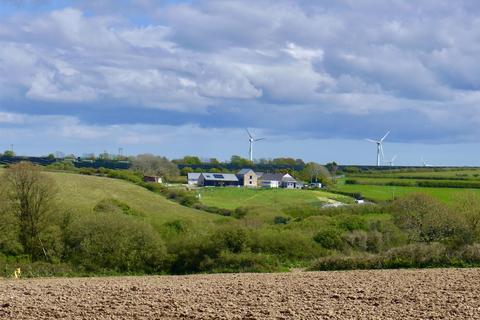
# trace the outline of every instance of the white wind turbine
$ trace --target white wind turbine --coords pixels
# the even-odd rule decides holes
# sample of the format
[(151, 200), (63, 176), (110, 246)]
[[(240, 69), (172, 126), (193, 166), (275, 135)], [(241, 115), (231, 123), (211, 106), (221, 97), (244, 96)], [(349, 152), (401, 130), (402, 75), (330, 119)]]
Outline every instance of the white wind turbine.
[(394, 161), (396, 160), (397, 156), (398, 155), (394, 155), (391, 159), (390, 161), (386, 161), (386, 162), (390, 167), (394, 166)]
[(246, 129), (247, 133), (249, 137), (249, 157), (250, 161), (253, 161), (253, 146), (254, 142), (261, 141), (261, 140), (265, 140), (265, 138), (257, 138), (257, 139), (252, 135), (248, 129)]
[(389, 135), (390, 131), (389, 131), (379, 140), (367, 139), (365, 140), (376, 144), (377, 146), (377, 166), (380, 166), (380, 154), (382, 155), (382, 159), (384, 159), (383, 141), (384, 141), (387, 136)]
[(424, 167), (427, 167), (432, 166), (426, 162), (423, 157), (423, 155), (421, 158), (422, 164)]

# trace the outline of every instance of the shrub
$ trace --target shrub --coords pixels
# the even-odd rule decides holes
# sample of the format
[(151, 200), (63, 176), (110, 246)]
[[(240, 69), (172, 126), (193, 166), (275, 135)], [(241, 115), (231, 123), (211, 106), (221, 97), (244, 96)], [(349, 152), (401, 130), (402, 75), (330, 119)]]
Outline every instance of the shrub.
[(342, 229), (349, 231), (360, 230), (367, 230), (368, 226), (365, 219), (362, 217), (357, 215), (347, 214), (343, 214), (336, 217), (337, 222), (337, 226)]
[(213, 272), (274, 272), (280, 270), (280, 261), (274, 256), (266, 254), (247, 252), (243, 252), (238, 254), (234, 254), (229, 252), (222, 252), (216, 261), (213, 267)]
[(280, 216), (275, 216), (274, 219), (274, 224), (287, 224), (291, 218), (290, 217)]
[(104, 199), (97, 203), (97, 204), (94, 208), (95, 213), (96, 212), (111, 213), (119, 213), (127, 215), (138, 216), (143, 216), (143, 214), (134, 210), (127, 204), (116, 199), (110, 198), (106, 198), (108, 199)]
[(445, 205), (429, 195), (419, 193), (395, 200), (392, 204), (391, 209), (393, 215), (394, 221), (399, 227), (407, 232), (412, 241), (428, 242), (441, 241), (450, 237), (454, 234), (457, 224), (454, 213)]
[(168, 250), (171, 254), (170, 259), (170, 273), (177, 274), (183, 274), (201, 272), (211, 271), (214, 264), (215, 259), (217, 259), (221, 252), (221, 249), (212, 241), (211, 237), (203, 235), (198, 235), (190, 234), (190, 235), (170, 241)]
[(243, 251), (247, 247), (247, 243), (248, 237), (246, 230), (240, 227), (234, 226), (229, 226), (218, 229), (212, 236), (212, 240), (220, 250), (226, 250), (233, 253), (238, 253)]
[(314, 237), (314, 241), (321, 245), (323, 247), (327, 249), (340, 250), (344, 247), (344, 242), (342, 238), (342, 231), (336, 228), (326, 228), (324, 229), (319, 231)]
[(364, 251), (368, 250), (367, 249), (367, 241), (368, 237), (366, 232), (362, 230), (354, 230), (343, 235), (343, 239), (352, 249), (356, 249)]
[(458, 260), (453, 257), (444, 245), (436, 243), (430, 244), (412, 244), (392, 249), (384, 253), (375, 255), (369, 254), (364, 254), (348, 256), (342, 255), (337, 255), (320, 258), (312, 263), (311, 270), (341, 270), (364, 269), (393, 268), (414, 268), (437, 267), (443, 267), (451, 265), (458, 265)]
[(166, 256), (165, 245), (151, 226), (127, 216), (115, 213), (99, 214), (76, 222), (70, 227), (66, 241), (68, 258), (77, 265), (82, 266), (88, 271), (114, 270), (120, 272), (157, 272), (161, 270)]
[(283, 259), (283, 260), (292, 261), (309, 259), (325, 255), (325, 250), (309, 236), (298, 231), (294, 230), (266, 229), (253, 232), (250, 245), (252, 251), (258, 253), (263, 253), (275, 255)]

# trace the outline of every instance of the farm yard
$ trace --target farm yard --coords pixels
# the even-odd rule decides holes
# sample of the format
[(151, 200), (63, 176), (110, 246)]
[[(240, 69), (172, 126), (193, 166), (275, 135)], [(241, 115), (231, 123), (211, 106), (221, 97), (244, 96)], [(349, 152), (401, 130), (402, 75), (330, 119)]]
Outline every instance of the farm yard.
[(275, 274), (240, 274), (173, 276), (92, 278), (61, 278), (0, 281), (0, 319), (39, 319), (54, 318), (83, 319), (110, 319), (114, 318), (129, 319), (178, 319), (182, 318), (197, 319), (410, 319), (480, 319), (480, 308), (478, 302), (480, 291), (480, 269), (429, 269), (425, 270), (394, 270), (327, 272), (298, 272)]

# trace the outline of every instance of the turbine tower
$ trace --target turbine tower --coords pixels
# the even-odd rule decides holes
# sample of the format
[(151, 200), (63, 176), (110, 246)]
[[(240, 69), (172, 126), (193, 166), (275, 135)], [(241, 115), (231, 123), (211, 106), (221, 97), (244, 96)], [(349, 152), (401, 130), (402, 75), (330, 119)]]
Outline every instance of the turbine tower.
[(389, 135), (390, 131), (389, 131), (379, 140), (367, 139), (365, 140), (376, 144), (377, 146), (377, 166), (380, 166), (380, 154), (382, 155), (382, 159), (384, 159), (383, 141), (384, 141), (387, 136)]
[(395, 159), (396, 161), (397, 156), (398, 155), (396, 155), (392, 157), (390, 161), (386, 161), (386, 162), (391, 168), (394, 164)]
[(261, 140), (265, 140), (265, 138), (261, 138), (255, 139), (253, 135), (252, 135), (248, 129), (246, 129), (247, 133), (249, 137), (249, 160), (253, 162), (253, 146), (254, 142), (261, 141)]

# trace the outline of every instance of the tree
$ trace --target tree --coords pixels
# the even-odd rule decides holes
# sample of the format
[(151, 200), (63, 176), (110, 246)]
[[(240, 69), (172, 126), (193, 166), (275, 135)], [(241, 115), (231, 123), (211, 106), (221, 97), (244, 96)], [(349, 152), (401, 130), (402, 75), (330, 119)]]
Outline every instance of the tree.
[(392, 204), (393, 219), (396, 225), (407, 232), (411, 241), (430, 242), (445, 240), (453, 235), (457, 229), (458, 223), (450, 208), (428, 194), (417, 193), (395, 200)]
[(57, 189), (53, 180), (41, 172), (39, 167), (27, 162), (21, 162), (8, 168), (2, 176), (3, 189), (2, 190), (8, 201), (12, 211), (18, 219), (20, 229), (19, 234), (19, 238), (24, 250), (33, 260), (37, 260), (44, 255), (47, 259), (47, 253), (41, 239), (41, 235), (45, 228), (45, 220), (54, 207), (54, 199), (57, 193)]
[(330, 172), (332, 177), (332, 180), (335, 184), (336, 182), (336, 176), (338, 168), (338, 164), (334, 161), (332, 162), (327, 164), (326, 167)]
[(15, 153), (11, 150), (6, 150), (3, 154), (4, 157), (15, 157)]
[(231, 164), (237, 168), (242, 168), (249, 167), (253, 166), (253, 162), (249, 160), (237, 155), (233, 155), (231, 158)]
[(463, 243), (467, 243), (471, 244), (480, 240), (480, 197), (475, 193), (471, 191), (467, 191), (460, 194), (456, 200), (454, 209), (455, 209), (459, 219), (462, 223), (462, 235), (461, 233)]
[(210, 158), (209, 161), (210, 164), (215, 165), (220, 165), (220, 163), (218, 159), (214, 158)]
[(300, 176), (304, 179), (308, 180), (311, 182), (320, 182), (327, 185), (330, 184), (331, 180), (331, 176), (328, 170), (323, 166), (317, 163), (313, 162), (310, 162), (305, 165), (305, 168), (301, 171)]
[(159, 156), (155, 156), (151, 154), (143, 154), (136, 156), (132, 163), (132, 170), (140, 172), (145, 175), (162, 176), (169, 177), (178, 176), (180, 173), (178, 167), (174, 163), (170, 162), (167, 158)]

